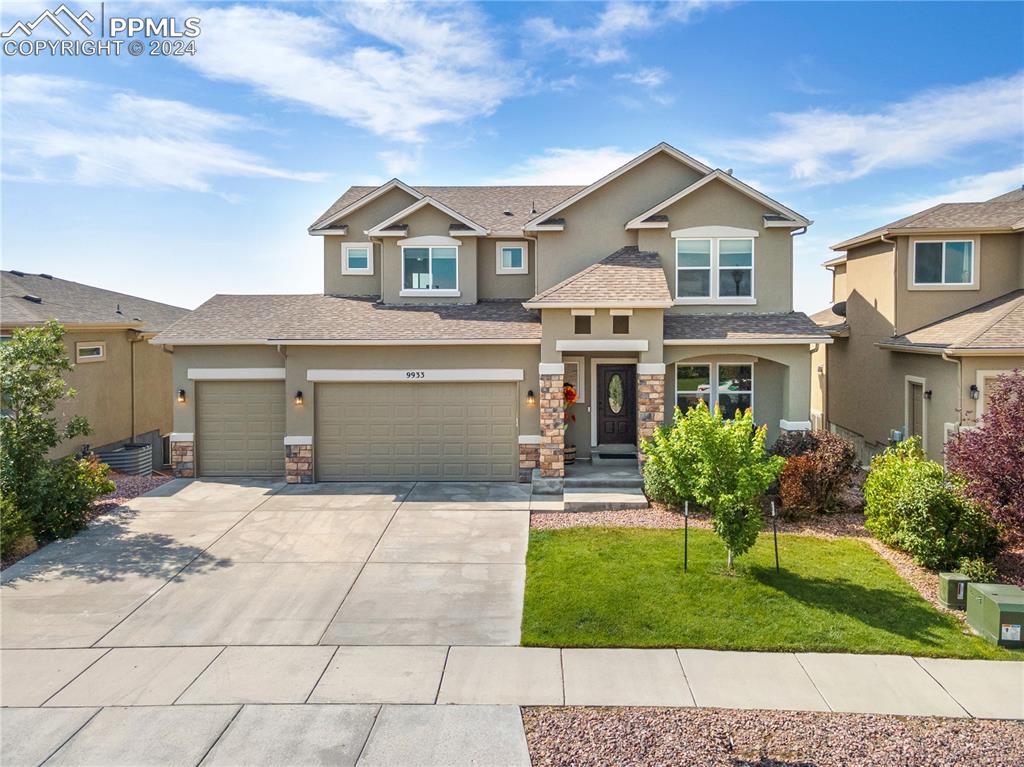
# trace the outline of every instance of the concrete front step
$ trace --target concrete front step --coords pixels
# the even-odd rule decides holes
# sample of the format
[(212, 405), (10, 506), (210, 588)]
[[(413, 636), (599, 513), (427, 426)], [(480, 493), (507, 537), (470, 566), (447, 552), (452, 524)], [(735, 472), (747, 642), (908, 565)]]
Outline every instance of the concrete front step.
[(634, 471), (622, 471), (614, 472), (610, 471), (606, 474), (586, 476), (566, 476), (563, 481), (565, 491), (576, 488), (603, 488), (607, 490), (614, 488), (643, 488), (643, 478)]
[(648, 508), (649, 504), (643, 492), (637, 487), (606, 487), (582, 487), (566, 488), (563, 495), (564, 511), (568, 512), (583, 511), (624, 510)]

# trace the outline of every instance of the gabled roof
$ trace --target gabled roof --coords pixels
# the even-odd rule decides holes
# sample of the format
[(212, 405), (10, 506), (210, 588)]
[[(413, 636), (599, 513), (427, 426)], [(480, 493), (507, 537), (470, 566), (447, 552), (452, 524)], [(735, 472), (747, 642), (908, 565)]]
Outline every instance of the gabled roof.
[(766, 196), (744, 183), (734, 178), (731, 174), (719, 169), (715, 169), (697, 181), (654, 206), (650, 209), (638, 215), (626, 224), (626, 229), (643, 228), (643, 225), (652, 223), (650, 219), (663, 210), (714, 180), (718, 180), (723, 182), (793, 222), (795, 227), (809, 226), (812, 222), (778, 202)]
[(341, 219), (397, 187), (417, 199), (425, 195), (396, 178), (394, 178), (378, 187), (366, 186), (355, 186), (350, 188), (315, 221), (307, 228), (311, 233), (317, 230), (330, 230), (333, 224), (341, 224)]
[(687, 165), (703, 175), (711, 172), (711, 168), (668, 144), (663, 141), (590, 185), (585, 187), (553, 207), (543, 211), (524, 224), (524, 229), (531, 229), (582, 199), (657, 154), (664, 153)]
[(831, 343), (831, 338), (804, 314), (797, 312), (780, 313), (666, 314), (664, 318), (664, 339), (666, 344), (683, 345), (687, 344), (742, 343)]
[(401, 225), (402, 219), (428, 205), (440, 211), (466, 226), (465, 232), (480, 235), (486, 235), (488, 230), (458, 212), (429, 196), (425, 196), (413, 203), (409, 206), (381, 222), (365, 233), (371, 236), (379, 236), (394, 233), (400, 229), (394, 224)]
[(437, 344), (441, 342), (484, 343), (540, 343), (541, 329), (538, 315), (524, 309), (518, 301), (485, 301), (470, 305), (449, 304), (432, 306), (380, 304), (375, 298), (344, 297), (316, 294), (302, 295), (217, 295), (152, 340), (157, 344), (199, 345), (213, 343), (242, 344), (339, 344), (362, 345), (385, 344)]
[(537, 295), (522, 305), (528, 308), (543, 308), (576, 307), (580, 308), (617, 307), (654, 307), (667, 308), (672, 302), (660, 257), (657, 253), (641, 252), (634, 246), (628, 246), (621, 249)]
[(842, 301), (832, 306), (810, 315), (809, 319), (822, 330), (826, 332), (833, 337), (847, 335), (849, 328), (845, 314), (846, 310), (846, 302)]
[(947, 352), (952, 353), (960, 352), (1009, 351), (1024, 353), (1024, 289), (1018, 289), (954, 315), (895, 337), (879, 341), (879, 346), (896, 350)]
[(845, 250), (890, 235), (952, 232), (961, 233), (984, 232), (1011, 232), (1024, 230), (1024, 189), (1018, 189), (982, 202), (958, 203), (942, 203), (902, 218), (831, 246), (833, 250)]
[(4, 327), (39, 325), (49, 319), (54, 319), (67, 326), (83, 325), (88, 326), (110, 325), (147, 331), (161, 330), (188, 313), (187, 309), (41, 274), (31, 274), (18, 271), (1, 271), (0, 276), (0, 310)]

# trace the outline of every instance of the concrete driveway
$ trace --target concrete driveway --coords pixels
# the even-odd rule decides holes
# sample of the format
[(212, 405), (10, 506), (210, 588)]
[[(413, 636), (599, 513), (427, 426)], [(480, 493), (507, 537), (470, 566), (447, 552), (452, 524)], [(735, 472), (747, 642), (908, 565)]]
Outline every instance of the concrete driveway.
[(258, 481), (227, 482), (175, 480), (98, 521), (77, 537), (49, 546), (3, 572), (1, 641), (4, 649), (250, 645), (516, 645), (519, 639), (529, 522), (530, 486), (510, 484), (360, 483), (294, 486)]

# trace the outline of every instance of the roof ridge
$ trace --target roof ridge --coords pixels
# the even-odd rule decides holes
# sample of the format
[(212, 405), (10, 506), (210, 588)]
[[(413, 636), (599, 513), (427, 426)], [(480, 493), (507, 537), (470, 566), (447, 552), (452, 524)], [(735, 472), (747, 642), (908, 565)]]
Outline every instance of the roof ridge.
[[(1024, 297), (1024, 289), (1016, 289), (996, 298), (978, 305), (974, 309), (984, 304), (996, 301), (1016, 293), (1017, 295), (1007, 300), (1005, 306), (996, 315), (974, 332), (955, 340), (949, 347), (956, 348), (969, 345), (1016, 310)], [(959, 314), (962, 314), (972, 310), (968, 309)]]

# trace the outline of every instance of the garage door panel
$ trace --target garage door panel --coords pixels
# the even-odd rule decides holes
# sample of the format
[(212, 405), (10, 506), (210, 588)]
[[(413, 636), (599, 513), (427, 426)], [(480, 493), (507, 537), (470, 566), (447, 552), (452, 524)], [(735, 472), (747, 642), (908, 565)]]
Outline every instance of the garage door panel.
[(402, 479), (439, 480), (514, 480), (518, 477), (517, 414), (517, 391), (515, 383), (378, 383), (318, 384), (316, 390), (316, 447), (314, 451), (318, 480)]
[(284, 471), (285, 400), (283, 383), (272, 381), (222, 381), (197, 383), (197, 458), (201, 476), (282, 476)]

